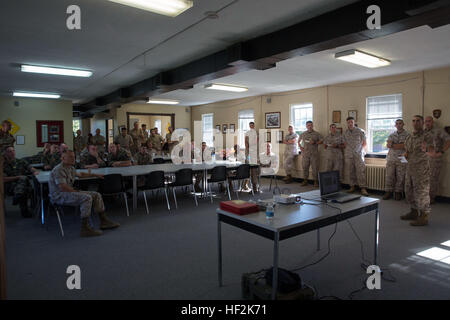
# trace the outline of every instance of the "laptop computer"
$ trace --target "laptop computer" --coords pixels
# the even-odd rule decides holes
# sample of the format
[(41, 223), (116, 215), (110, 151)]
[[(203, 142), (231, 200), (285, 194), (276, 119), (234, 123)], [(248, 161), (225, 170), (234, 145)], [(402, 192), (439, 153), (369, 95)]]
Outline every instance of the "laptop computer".
[(343, 192), (339, 192), (340, 188), (339, 171), (329, 171), (327, 172), (319, 172), (319, 185), (321, 198), (324, 200), (328, 200), (333, 202), (342, 203), (348, 202), (354, 200), (361, 198), (361, 195), (351, 194)]

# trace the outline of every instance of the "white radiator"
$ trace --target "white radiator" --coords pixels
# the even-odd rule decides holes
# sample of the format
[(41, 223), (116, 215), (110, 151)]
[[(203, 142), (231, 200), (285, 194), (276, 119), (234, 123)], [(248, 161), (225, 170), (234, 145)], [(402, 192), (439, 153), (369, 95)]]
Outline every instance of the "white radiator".
[(367, 187), (370, 189), (384, 191), (385, 187), (386, 166), (374, 165), (366, 165), (366, 173)]

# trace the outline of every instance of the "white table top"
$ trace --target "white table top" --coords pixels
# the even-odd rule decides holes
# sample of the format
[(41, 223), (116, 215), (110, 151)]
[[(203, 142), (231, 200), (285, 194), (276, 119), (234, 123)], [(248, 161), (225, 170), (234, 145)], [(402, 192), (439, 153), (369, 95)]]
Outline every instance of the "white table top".
[[(95, 169), (91, 169), (91, 173), (107, 175), (105, 174), (121, 174), (124, 176), (135, 176), (147, 174), (156, 171), (163, 171), (167, 173), (171, 173), (181, 169), (189, 168), (195, 170), (208, 170), (214, 168), (214, 167), (223, 165), (229, 168), (236, 167), (243, 163), (236, 161), (227, 161), (219, 160), (215, 162), (205, 163), (180, 164), (178, 165), (171, 163), (160, 164), (144, 165), (133, 166), (125, 167), (108, 167)], [(48, 183), (50, 174), (51, 171), (41, 171), (36, 177), (39, 183)], [(76, 172), (88, 172), (88, 169), (80, 169)]]
[[(276, 204), (274, 211), (274, 216), (272, 220), (267, 219), (264, 211), (245, 215), (239, 215), (219, 209), (215, 210), (219, 213), (263, 228), (271, 231), (278, 232), (289, 229), (329, 217), (341, 214), (340, 211), (324, 204), (320, 205), (296, 204), (288, 205), (280, 204)], [(380, 202), (378, 198), (362, 197), (359, 199), (342, 204), (334, 203), (329, 205), (341, 209), (343, 213), (362, 208)], [(308, 201), (305, 199), (312, 199), (320, 197), (319, 190), (312, 191), (300, 194), (303, 200), (310, 203), (319, 203), (312, 200)]]

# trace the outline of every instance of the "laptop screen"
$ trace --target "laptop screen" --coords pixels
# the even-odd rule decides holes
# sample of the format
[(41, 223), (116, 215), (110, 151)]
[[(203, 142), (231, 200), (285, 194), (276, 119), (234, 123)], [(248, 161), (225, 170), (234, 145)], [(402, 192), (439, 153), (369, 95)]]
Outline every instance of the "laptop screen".
[(339, 173), (339, 171), (330, 171), (326, 172), (319, 172), (319, 180), (320, 194), (321, 196), (333, 193), (339, 192), (340, 188)]

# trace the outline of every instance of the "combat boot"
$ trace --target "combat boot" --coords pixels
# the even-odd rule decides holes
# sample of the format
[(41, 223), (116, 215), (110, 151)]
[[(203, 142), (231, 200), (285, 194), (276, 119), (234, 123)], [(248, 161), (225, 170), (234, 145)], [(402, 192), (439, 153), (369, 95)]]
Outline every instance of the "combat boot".
[(400, 192), (395, 192), (394, 197), (394, 198), (396, 201), (400, 201), (402, 198), (402, 193)]
[(319, 185), (317, 180), (314, 180), (314, 187), (319, 187)]
[(422, 212), (415, 221), (411, 221), (410, 224), (412, 226), (424, 226), (428, 225), (428, 213), (424, 213)]
[(99, 213), (100, 221), (101, 222), (100, 227), (101, 230), (111, 229), (116, 228), (120, 226), (120, 224), (112, 221), (108, 219), (105, 212), (101, 212), (103, 213)]
[(401, 216), (400, 219), (403, 220), (416, 220), (418, 217), (418, 212), (415, 208), (414, 210), (412, 207), (410, 212), (406, 214)]
[(361, 188), (361, 194), (364, 196), (369, 196), (369, 195), (366, 188)]
[(293, 180), (291, 175), (287, 175), (287, 179), (284, 181), (287, 185), (288, 184), (292, 183)]
[(356, 189), (355, 186), (351, 186), (351, 188), (346, 192), (351, 193), (355, 192)]
[(308, 184), (308, 180), (307, 179), (303, 179), (303, 183), (302, 181), (301, 186), (307, 186)]
[(391, 198), (392, 196), (392, 192), (386, 192), (383, 197), (382, 199), (385, 200), (387, 200)]
[(103, 234), (104, 233), (100, 230), (93, 230), (89, 224), (89, 218), (82, 218), (81, 223), (80, 237), (86, 237), (99, 236)]

